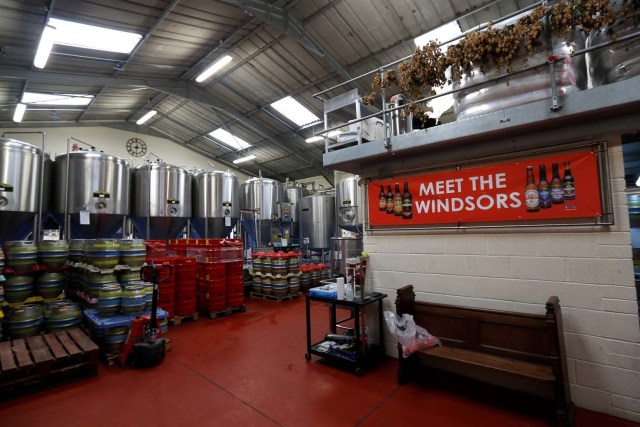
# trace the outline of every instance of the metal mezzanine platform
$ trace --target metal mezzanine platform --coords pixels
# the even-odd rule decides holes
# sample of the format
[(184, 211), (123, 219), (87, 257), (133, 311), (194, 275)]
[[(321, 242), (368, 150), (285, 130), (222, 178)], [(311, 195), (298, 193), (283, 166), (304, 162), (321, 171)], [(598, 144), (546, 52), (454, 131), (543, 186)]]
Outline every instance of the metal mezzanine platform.
[(363, 177), (384, 177), (416, 170), (423, 170), (445, 164), (477, 158), (510, 153), (588, 139), (611, 133), (635, 132), (640, 130), (640, 75), (630, 79), (558, 97), (561, 110), (551, 111), (551, 99), (531, 103), (393, 137), (387, 141), (377, 140), (328, 152), (323, 155), (324, 166), (331, 169), (357, 174)]

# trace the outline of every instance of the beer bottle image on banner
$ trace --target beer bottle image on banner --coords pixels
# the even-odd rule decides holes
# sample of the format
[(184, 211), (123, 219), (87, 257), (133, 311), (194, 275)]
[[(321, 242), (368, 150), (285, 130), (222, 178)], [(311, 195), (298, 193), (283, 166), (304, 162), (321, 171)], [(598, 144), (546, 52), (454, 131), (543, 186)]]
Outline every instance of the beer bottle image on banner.
[(412, 197), (409, 191), (408, 187), (409, 183), (404, 181), (404, 192), (402, 201), (403, 215), (403, 219), (412, 219)]
[(539, 211), (540, 198), (539, 197), (538, 187), (535, 182), (533, 168), (532, 166), (528, 166), (526, 172), (527, 179), (527, 183), (524, 190), (525, 198), (525, 204), (526, 210), (530, 212), (534, 212)]
[(576, 200), (574, 176), (573, 178), (570, 167), (570, 162), (567, 160), (564, 164), (564, 176), (563, 180), (564, 188), (564, 200)]
[(403, 198), (399, 188), (399, 183), (395, 183), (395, 194), (393, 200), (393, 212), (394, 216), (402, 216), (403, 214)]
[(547, 181), (546, 172), (546, 168), (544, 164), (539, 166), (539, 181), (538, 185), (539, 199), (539, 208), (550, 208), (552, 204), (551, 197), (551, 191), (549, 182)]
[(384, 190), (384, 186), (381, 185), (380, 187), (379, 200), (379, 211), (386, 211), (386, 194)]
[(388, 185), (388, 191), (386, 197), (386, 213), (389, 214), (393, 214), (393, 194), (391, 189), (391, 185)]
[(551, 198), (553, 204), (562, 204), (564, 201), (564, 185), (562, 181), (559, 176), (559, 168), (558, 163), (552, 163), (552, 170), (553, 176), (552, 174), (551, 189)]

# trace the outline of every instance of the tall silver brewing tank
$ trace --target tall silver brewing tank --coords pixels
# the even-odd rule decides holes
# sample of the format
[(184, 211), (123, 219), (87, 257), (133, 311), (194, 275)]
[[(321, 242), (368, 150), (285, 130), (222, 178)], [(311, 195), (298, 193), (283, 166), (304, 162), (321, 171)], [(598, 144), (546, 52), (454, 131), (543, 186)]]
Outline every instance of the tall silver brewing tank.
[(136, 167), (132, 174), (132, 186), (131, 211), (132, 221), (138, 233), (148, 239), (174, 239), (186, 225), (192, 213), (192, 176), (185, 168), (164, 164), (148, 164)]
[(243, 218), (243, 227), (250, 233), (250, 243), (252, 247), (264, 246), (273, 240), (271, 235), (272, 229), (272, 220), (277, 217), (277, 206), (278, 202), (285, 201), (283, 188), (280, 182), (266, 178), (259, 177), (250, 179), (241, 184), (241, 194), (240, 201), (241, 209), (249, 211)]
[(309, 241), (308, 245), (309, 249), (316, 250), (331, 249), (331, 237), (335, 235), (336, 230), (335, 211), (336, 207), (335, 202), (335, 197), (321, 193), (318, 193), (302, 198), (300, 217), (302, 238)]
[(200, 237), (211, 238), (220, 238), (228, 236), (240, 217), (239, 188), (237, 177), (231, 171), (201, 171), (193, 177), (193, 217), (192, 224)]
[(286, 182), (284, 188), (285, 201), (291, 204), (291, 218), (292, 220), (290, 232), (290, 238), (293, 243), (299, 243), (300, 237), (300, 218), (301, 200), (305, 194), (302, 185), (291, 182)]
[[(123, 219), (129, 212), (130, 168), (127, 162), (115, 156), (93, 151), (78, 151), (59, 155), (55, 158), (54, 169), (54, 188), (56, 192), (53, 202), (53, 212), (61, 224), (65, 223), (64, 214), (68, 212), (69, 230), (65, 230), (68, 238), (107, 238), (114, 237), (123, 224)], [(67, 164), (68, 166), (68, 186), (69, 190), (67, 195)]]
[(360, 210), (362, 207), (362, 202), (361, 190), (359, 184), (359, 176), (355, 175), (347, 175), (337, 182), (336, 187), (336, 198), (338, 225), (341, 228), (349, 231), (362, 233), (362, 220)]
[[(42, 151), (33, 145), (7, 138), (0, 138), (0, 243), (9, 240), (24, 240), (33, 230), (33, 221), (39, 209), (39, 185), (42, 172)], [(43, 213), (48, 210), (47, 198), (43, 197)], [(45, 172), (50, 171), (50, 163), (45, 156)], [(43, 196), (47, 196), (49, 192), (44, 192)], [(44, 183), (51, 180), (44, 178)]]

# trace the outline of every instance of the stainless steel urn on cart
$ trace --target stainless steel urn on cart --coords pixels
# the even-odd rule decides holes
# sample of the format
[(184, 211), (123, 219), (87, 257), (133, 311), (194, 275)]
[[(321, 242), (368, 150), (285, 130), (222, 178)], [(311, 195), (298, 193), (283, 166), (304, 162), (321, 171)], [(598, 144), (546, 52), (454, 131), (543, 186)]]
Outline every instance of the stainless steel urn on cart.
[(332, 273), (335, 275), (346, 276), (347, 272), (347, 260), (350, 258), (354, 258), (358, 257), (362, 254), (363, 246), (363, 237), (331, 237), (332, 249)]

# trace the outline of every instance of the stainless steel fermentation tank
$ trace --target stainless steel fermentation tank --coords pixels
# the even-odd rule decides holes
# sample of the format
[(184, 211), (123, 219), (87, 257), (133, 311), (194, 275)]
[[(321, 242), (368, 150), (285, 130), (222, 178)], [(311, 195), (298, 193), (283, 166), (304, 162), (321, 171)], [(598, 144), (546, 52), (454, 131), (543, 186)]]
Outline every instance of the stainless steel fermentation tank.
[(348, 231), (362, 233), (363, 229), (363, 225), (362, 216), (360, 211), (363, 207), (363, 203), (359, 183), (360, 178), (356, 175), (347, 175), (337, 179), (336, 190), (336, 202), (338, 227)]
[(64, 224), (66, 238), (105, 238), (114, 237), (123, 224), (123, 220), (129, 212), (130, 168), (126, 161), (114, 156), (95, 151), (76, 151), (57, 156), (54, 165), (54, 188), (56, 192), (53, 202), (53, 212), (60, 224)]
[(192, 224), (199, 236), (206, 238), (220, 238), (228, 236), (240, 217), (239, 184), (237, 178), (232, 172), (214, 171), (203, 171), (196, 174), (193, 179), (193, 201)]
[(273, 241), (272, 234), (272, 230), (273, 222), (278, 219), (278, 203), (285, 201), (284, 190), (280, 182), (266, 178), (259, 177), (250, 179), (241, 184), (241, 189), (240, 206), (243, 211), (243, 227), (248, 234), (250, 247), (254, 248), (266, 246)]
[(132, 176), (131, 220), (139, 235), (149, 239), (174, 239), (183, 230), (192, 214), (192, 176), (185, 168), (159, 163), (137, 166), (133, 171)]
[(292, 182), (287, 182), (284, 186), (285, 201), (291, 205), (290, 241), (297, 244), (300, 243), (300, 219), (301, 201), (304, 196), (304, 190), (302, 185)]
[[(48, 197), (51, 191), (47, 191), (50, 185), (51, 163), (49, 156), (33, 145), (7, 138), (0, 138), (0, 242), (11, 240), (23, 240), (34, 231), (34, 220), (39, 212), (40, 196), (40, 181), (43, 180), (42, 212), (47, 212), (49, 208)], [(39, 236), (33, 236), (36, 240)]]
[(302, 198), (300, 217), (301, 229), (302, 237), (303, 241), (308, 240), (308, 248), (314, 251), (322, 251), (331, 249), (331, 238), (336, 234), (336, 217), (335, 213), (336, 205), (334, 196), (325, 194), (321, 192), (308, 196)]

